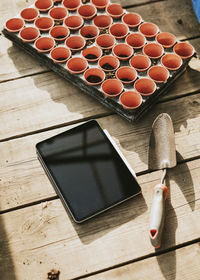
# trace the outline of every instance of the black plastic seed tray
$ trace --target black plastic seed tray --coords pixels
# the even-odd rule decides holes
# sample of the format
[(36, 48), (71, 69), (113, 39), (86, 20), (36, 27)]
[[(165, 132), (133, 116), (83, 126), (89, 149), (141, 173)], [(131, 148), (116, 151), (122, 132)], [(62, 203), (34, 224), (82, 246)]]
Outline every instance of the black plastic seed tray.
[[(186, 68), (190, 59), (195, 53), (193, 48), (190, 44), (178, 42), (173, 34), (161, 32), (157, 26), (150, 24), (153, 29), (148, 29), (148, 22), (145, 22), (140, 15), (133, 13), (129, 13), (118, 4), (112, 4), (107, 0), (91, 0), (85, 4), (78, 0), (65, 0), (61, 1), (43, 0), (38, 0), (29, 8), (24, 10), (14, 18), (7, 21), (3, 30), (3, 34), (15, 44), (23, 49), (64, 78), (72, 83), (107, 107), (111, 109), (126, 119), (131, 122), (140, 118), (144, 113), (150, 109), (160, 96), (166, 93), (169, 88), (174, 82), (183, 72)], [(116, 57), (115, 59), (119, 65), (112, 66), (109, 61), (101, 66), (102, 56)], [(145, 55), (150, 64), (146, 65), (141, 61), (137, 62), (135, 66), (133, 57), (137, 57), (139, 55)], [(113, 80), (109, 86), (105, 86), (105, 80), (116, 79), (121, 81), (116, 87)], [(92, 75), (87, 77), (86, 70), (94, 68), (99, 68), (100, 76), (97, 70), (92, 71)], [(97, 46), (98, 55), (90, 54), (90, 48)], [(73, 58), (84, 58), (83, 66), (79, 62), (74, 63)], [(109, 45), (109, 41), (102, 34), (110, 35), (114, 43)], [(120, 74), (119, 70), (126, 66), (131, 67), (134, 71), (129, 69)], [(160, 54), (152, 47), (160, 45)], [(176, 52), (174, 61), (172, 56), (165, 56)], [(154, 86), (147, 87), (149, 79)], [(86, 26), (95, 26), (96, 29), (89, 28), (83, 29)], [(136, 36), (140, 37), (138, 41), (133, 41)], [(39, 40), (42, 38), (50, 38), (47, 40)], [(140, 34), (135, 36), (130, 36), (130, 34)], [(156, 68), (153, 66), (162, 66), (162, 68)], [(87, 60), (92, 58), (97, 61)], [(118, 48), (119, 44), (125, 44)], [(66, 48), (57, 50), (59, 47)], [(103, 15), (107, 17), (98, 17)], [(86, 58), (83, 57), (86, 52)], [(152, 66), (155, 71), (151, 70)], [(132, 94), (133, 91), (137, 93)], [(133, 99), (137, 97), (136, 101)]]

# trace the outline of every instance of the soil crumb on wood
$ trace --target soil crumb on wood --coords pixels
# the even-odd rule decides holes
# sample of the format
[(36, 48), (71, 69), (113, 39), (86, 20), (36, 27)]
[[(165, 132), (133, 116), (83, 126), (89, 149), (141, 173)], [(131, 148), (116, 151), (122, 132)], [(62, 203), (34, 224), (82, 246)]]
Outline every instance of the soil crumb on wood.
[(51, 280), (59, 280), (59, 276), (60, 272), (61, 271), (53, 269), (49, 272), (48, 272), (47, 276), (49, 277), (46, 279)]

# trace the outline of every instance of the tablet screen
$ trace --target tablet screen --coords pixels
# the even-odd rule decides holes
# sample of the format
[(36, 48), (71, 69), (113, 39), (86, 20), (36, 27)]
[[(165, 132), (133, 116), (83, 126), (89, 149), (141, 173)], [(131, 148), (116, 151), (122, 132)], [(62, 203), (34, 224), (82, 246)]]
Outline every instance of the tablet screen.
[(129, 198), (139, 193), (141, 189), (136, 180), (127, 167), (97, 122), (93, 120), (60, 134), (39, 143), (36, 146), (39, 157), (48, 175), (53, 179), (55, 188), (64, 204), (70, 211), (75, 221), (81, 222)]

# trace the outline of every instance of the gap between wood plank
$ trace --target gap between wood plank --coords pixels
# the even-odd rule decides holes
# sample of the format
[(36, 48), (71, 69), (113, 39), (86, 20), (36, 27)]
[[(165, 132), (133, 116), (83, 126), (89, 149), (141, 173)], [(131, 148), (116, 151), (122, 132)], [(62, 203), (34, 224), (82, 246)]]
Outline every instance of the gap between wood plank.
[(156, 3), (157, 2), (162, 2), (167, 0), (155, 0), (153, 1), (140, 4), (125, 5), (123, 5), (121, 6), (126, 9), (142, 6), (144, 6)]
[(116, 269), (117, 268), (122, 267), (126, 265), (141, 261), (143, 261), (143, 260), (157, 256), (163, 255), (163, 254), (171, 252), (194, 244), (200, 242), (200, 238), (198, 238), (193, 240), (177, 245), (167, 249), (161, 250), (157, 252), (149, 254), (145, 256), (137, 258), (133, 260), (128, 261), (123, 263), (118, 264), (111, 267), (106, 268), (92, 273), (86, 274), (85, 275), (69, 279), (72, 280), (79, 280), (92, 276), (105, 272)]

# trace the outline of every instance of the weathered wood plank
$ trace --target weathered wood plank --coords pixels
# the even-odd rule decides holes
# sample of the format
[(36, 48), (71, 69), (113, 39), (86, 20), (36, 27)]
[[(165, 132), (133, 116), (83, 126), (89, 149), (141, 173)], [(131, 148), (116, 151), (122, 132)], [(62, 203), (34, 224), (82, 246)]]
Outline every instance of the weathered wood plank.
[(86, 278), (83, 279), (88, 280), (125, 280), (145, 280), (149, 279), (170, 280), (174, 279), (179, 280), (199, 280), (200, 270), (199, 264), (200, 262), (200, 256), (199, 243), (195, 243), (195, 244), (155, 257), (150, 258), (131, 264), (123, 266), (120, 268), (115, 269)]
[[(67, 124), (71, 122), (90, 117), (94, 117), (98, 115), (111, 113), (111, 111), (107, 109), (96, 101), (89, 97), (79, 89), (52, 72), (49, 73), (37, 75), (3, 83), (0, 84), (0, 114), (1, 122), (0, 139), (3, 139), (14, 136), (32, 132), (54, 126)], [(200, 90), (199, 80), (200, 76), (200, 60), (195, 59), (190, 63), (191, 68), (186, 71), (172, 87), (166, 95), (160, 100), (164, 100)], [(148, 117), (144, 116), (141, 122), (142, 122)], [(168, 111), (168, 108), (164, 105), (165, 110)]]
[[(180, 162), (182, 159), (187, 160), (200, 155), (200, 111), (199, 107), (200, 101), (200, 94), (192, 96), (174, 101), (163, 103), (156, 106), (154, 111), (148, 114), (147, 118), (136, 124), (132, 125), (121, 118), (115, 115), (99, 119), (98, 121), (102, 127), (107, 129), (135, 171), (139, 172), (147, 170), (147, 153), (150, 131), (153, 120), (160, 112), (167, 112), (172, 116), (176, 137), (176, 147), (179, 154), (178, 158)], [(45, 176), (39, 163), (36, 158), (35, 149), (35, 144), (40, 141), (67, 129), (65, 126), (64, 128), (49, 131), (5, 142), (0, 143), (1, 156), (0, 161), (1, 168), (0, 173), (1, 184), (0, 191), (0, 209), (1, 211), (43, 199), (51, 197), (54, 193), (50, 184)]]
[[(147, 255), (154, 252), (149, 240), (148, 234), (149, 212), (153, 197), (153, 186), (160, 181), (161, 172), (158, 171), (151, 174), (144, 175), (139, 178), (139, 181), (142, 186), (143, 196), (141, 195), (93, 219), (82, 225), (75, 224), (70, 220), (59, 199), (50, 202), (46, 205), (40, 204), (1, 215), (3, 225), (0, 229), (1, 243), (1, 263), (0, 270), (2, 278), (7, 272), (12, 280), (12, 269), (10, 260), (6, 253), (8, 246), (12, 257), (12, 264), (15, 268), (15, 276), (17, 279), (24, 280), (31, 276), (34, 279), (45, 279), (47, 272), (54, 268), (61, 271), (60, 280), (69, 279), (106, 268)], [(164, 232), (162, 249), (166, 249), (179, 244), (198, 238), (200, 230), (200, 224), (197, 222), (200, 217), (200, 160), (196, 160), (179, 166), (168, 172), (167, 183), (170, 191), (166, 206), (166, 223)], [(176, 258), (174, 254), (170, 265), (176, 264)], [(6, 233), (1, 233), (3, 228)]]
[(149, 4), (155, 2), (160, 1), (164, 1), (162, 0), (111, 0), (112, 3), (119, 3), (124, 7), (129, 7), (139, 5)]

